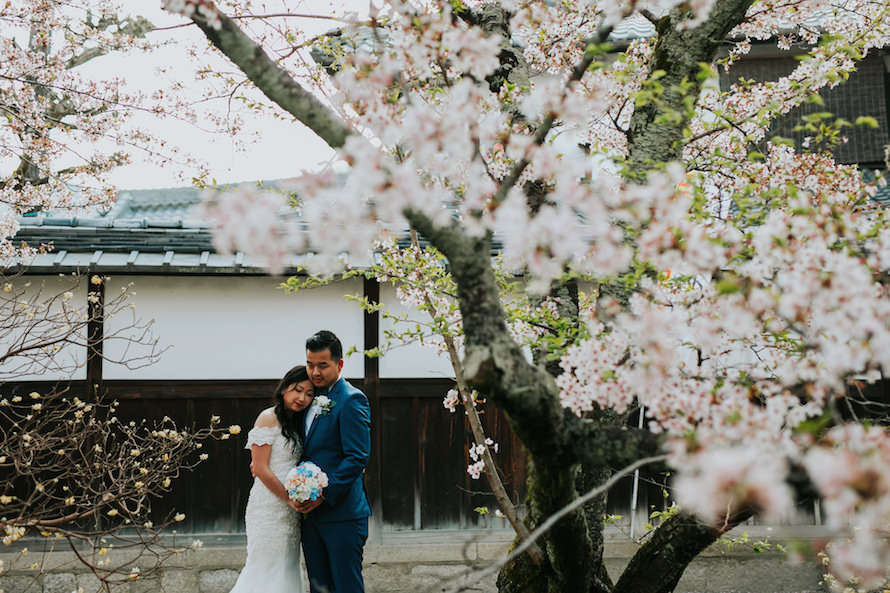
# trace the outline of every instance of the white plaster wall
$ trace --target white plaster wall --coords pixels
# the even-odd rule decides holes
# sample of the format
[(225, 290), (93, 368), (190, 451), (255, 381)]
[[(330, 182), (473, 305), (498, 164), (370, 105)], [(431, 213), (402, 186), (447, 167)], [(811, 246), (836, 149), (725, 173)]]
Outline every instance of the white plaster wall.
[[(346, 353), (352, 346), (362, 347), (363, 342), (362, 310), (342, 297), (346, 294), (362, 294), (362, 281), (354, 279), (290, 294), (278, 287), (283, 278), (243, 276), (231, 277), (199, 276), (113, 276), (107, 283), (107, 295), (130, 282), (137, 314), (146, 319), (155, 318), (154, 333), (159, 337), (161, 347), (171, 346), (156, 364), (133, 370), (117, 365), (105, 365), (102, 376), (106, 379), (262, 379), (278, 378), (293, 365), (305, 362), (305, 338), (322, 328), (338, 334)], [(347, 377), (363, 377), (363, 361), (360, 353), (346, 357), (343, 374)], [(118, 356), (120, 344), (106, 344), (106, 355)], [(115, 331), (124, 320), (106, 320), (107, 331)]]
[[(381, 378), (453, 378), (454, 374), (447, 356), (438, 354), (436, 348), (414, 344), (407, 344), (388, 351), (380, 360), (380, 366), (379, 370)], [(380, 286), (380, 300), (389, 312), (397, 315), (404, 313), (408, 314), (408, 319), (426, 320), (429, 314), (404, 307), (399, 302), (393, 285), (385, 284)], [(383, 344), (383, 331), (396, 326), (392, 320), (381, 319), (379, 343)]]
[[(106, 301), (129, 283), (137, 317), (155, 320), (152, 330), (162, 348), (168, 348), (157, 363), (136, 369), (105, 361), (103, 371), (104, 379), (270, 379), (280, 377), (290, 366), (305, 362), (304, 342), (306, 337), (320, 329), (329, 329), (339, 335), (346, 353), (352, 347), (361, 348), (363, 341), (363, 314), (358, 306), (347, 301), (343, 295), (362, 294), (362, 281), (356, 278), (290, 295), (278, 287), (283, 278), (260, 276), (138, 276), (114, 275), (106, 282)], [(433, 348), (407, 343), (388, 351), (380, 360), (380, 377), (385, 378), (453, 378), (449, 360)], [(427, 313), (405, 308), (398, 301), (393, 286), (386, 284), (380, 286), (381, 300), (390, 313), (406, 313), (409, 319), (425, 320)], [(144, 355), (148, 351), (131, 345), (129, 353), (124, 353), (125, 341), (106, 339), (105, 355), (112, 359), (133, 358)], [(60, 290), (65, 280), (55, 276), (30, 276), (25, 279), (32, 287), (45, 286), (45, 290)], [(69, 349), (63, 356), (75, 363), (74, 379), (85, 379), (85, 351)], [(344, 376), (358, 378), (365, 373), (361, 354), (346, 356)], [(106, 320), (106, 335), (124, 331), (132, 318), (123, 315)], [(23, 377), (32, 380), (56, 380), (68, 377), (59, 372)], [(86, 285), (74, 293), (78, 304), (85, 303)], [(379, 339), (382, 343), (384, 330), (393, 327), (393, 321), (382, 320)]]
[[(392, 349), (380, 359), (380, 378), (453, 378), (454, 374), (449, 361), (445, 355), (439, 355), (434, 348), (417, 344), (408, 344)], [(407, 308), (399, 303), (395, 289), (392, 285), (386, 284), (380, 286), (380, 299), (388, 311), (394, 315), (407, 314), (407, 320), (427, 320), (429, 313)], [(389, 320), (381, 320), (380, 335), (379, 340), (383, 343), (385, 330), (396, 327), (396, 322)], [(582, 282), (579, 289), (588, 293), (593, 289), (593, 284)], [(526, 348), (524, 352), (530, 362), (532, 358), (530, 350)]]
[[(43, 362), (53, 368), (42, 369), (38, 366), (30, 366), (31, 373), (23, 373), (20, 366), (27, 361), (19, 357), (14, 357), (7, 360), (5, 364), (0, 364), (0, 381), (51, 381), (72, 379), (81, 381), (86, 375), (85, 363), (86, 357), (86, 347), (69, 346), (59, 351), (41, 358)], [(69, 291), (73, 294), (67, 302), (67, 306), (82, 308), (86, 307), (86, 278), (81, 278), (78, 285), (72, 284), (78, 279), (73, 276), (48, 275), (20, 277), (7, 280), (0, 286), (0, 290), (4, 290), (4, 297), (17, 294), (18, 290), (24, 291), (18, 302), (29, 302), (34, 296), (38, 296), (37, 302), (41, 302), (53, 296)], [(3, 328), (3, 334), (0, 338), (0, 355), (6, 355), (12, 348), (16, 348), (26, 329), (35, 329), (25, 317), (14, 317), (15, 321), (4, 316), (3, 323), (15, 324), (15, 327)], [(85, 334), (83, 333), (77, 338), (80, 343), (85, 343)], [(12, 285), (9, 293), (5, 292), (5, 283)], [(15, 305), (20, 312), (26, 310)], [(38, 332), (41, 326), (36, 326)], [(35, 316), (40, 317), (39, 311)]]

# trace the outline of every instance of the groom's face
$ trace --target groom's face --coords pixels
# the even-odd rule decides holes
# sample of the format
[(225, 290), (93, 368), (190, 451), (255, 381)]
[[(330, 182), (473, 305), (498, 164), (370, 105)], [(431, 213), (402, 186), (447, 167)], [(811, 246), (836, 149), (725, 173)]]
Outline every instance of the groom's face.
[(327, 388), (334, 384), (339, 378), (343, 363), (342, 358), (336, 361), (332, 360), (330, 350), (325, 350), (318, 352), (307, 351), (307, 362), (306, 367), (309, 378), (313, 385), (317, 388)]

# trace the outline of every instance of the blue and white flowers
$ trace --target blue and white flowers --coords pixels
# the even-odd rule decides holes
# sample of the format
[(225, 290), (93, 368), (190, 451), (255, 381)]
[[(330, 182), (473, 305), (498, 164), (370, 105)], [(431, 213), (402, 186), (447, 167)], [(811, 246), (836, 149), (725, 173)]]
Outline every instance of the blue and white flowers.
[(285, 479), (284, 484), (290, 499), (299, 502), (303, 502), (309, 500), (316, 501), (321, 494), (324, 488), (328, 486), (328, 477), (324, 471), (317, 465), (309, 461), (304, 461), (290, 471)]

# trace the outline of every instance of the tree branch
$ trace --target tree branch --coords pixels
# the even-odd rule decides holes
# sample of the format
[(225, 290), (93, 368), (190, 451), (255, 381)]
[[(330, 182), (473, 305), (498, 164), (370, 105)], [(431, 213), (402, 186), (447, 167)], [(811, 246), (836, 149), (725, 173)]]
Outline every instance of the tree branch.
[[(103, 21), (97, 29), (101, 30), (106, 29), (113, 25), (118, 25), (118, 29), (117, 34), (122, 36), (145, 37), (145, 35), (155, 29), (154, 25), (147, 19), (141, 16), (125, 19), (123, 26), (117, 18), (112, 21)], [(117, 51), (127, 46), (122, 42), (109, 47), (94, 47), (86, 49), (80, 53), (70, 58), (65, 65), (66, 69), (72, 69), (98, 57), (105, 55), (112, 51)]]
[[(606, 39), (611, 32), (612, 27), (606, 27), (597, 32), (597, 34), (585, 41), (586, 50), (582, 58), (575, 66), (564, 88), (565, 93), (573, 83), (580, 81), (596, 57), (594, 52), (590, 48)], [(511, 188), (515, 185), (530, 162), (525, 157), (515, 163), (501, 183), (497, 194), (492, 198), (492, 202), (496, 204), (504, 201)], [(552, 113), (547, 113), (536, 131), (531, 144), (538, 147), (543, 144), (557, 120)]]
[(196, 11), (191, 17), (212, 44), (225, 55), (272, 101), (306, 125), (332, 148), (341, 148), (352, 131), (334, 112), (298, 83), (288, 72), (277, 65), (260, 46), (247, 36), (229, 16), (217, 11), (220, 24), (219, 28), (215, 28), (202, 13)]
[(715, 541), (725, 532), (750, 517), (752, 513), (748, 511), (732, 518), (724, 528), (719, 530), (696, 519), (690, 515), (682, 512), (671, 517), (656, 530), (650, 540), (638, 550), (614, 587), (613, 593), (672, 593), (689, 563)]
[[(518, 516), (514, 505), (506, 491), (489, 448), (486, 442), (486, 437), (479, 414), (463, 375), (463, 370), (458, 349), (451, 334), (442, 336), (447, 349), (450, 362), (455, 375), (455, 380), (469, 424), (476, 443), (483, 446), (481, 457), (486, 468), (486, 478), (493, 493), (503, 513), (520, 539), (525, 540), (529, 535), (528, 529)], [(538, 546), (532, 546), (529, 550), (529, 555), (538, 566), (542, 566), (545, 561), (543, 553)], [(439, 313), (428, 294), (424, 291), (424, 299), (429, 313), (434, 319)], [(412, 246), (416, 249), (420, 249), (419, 240), (415, 228), (410, 229)]]
[(746, 12), (753, 0), (717, 0), (705, 22), (695, 27), (684, 26), (684, 22), (693, 16), (689, 8), (677, 7), (657, 22), (657, 38), (652, 56), (650, 72), (663, 71), (664, 75), (658, 83), (664, 88), (659, 100), (636, 106), (628, 130), (628, 154), (631, 174), (641, 177), (655, 163), (669, 162), (678, 158), (682, 149), (683, 131), (687, 126), (692, 113), (692, 106), (687, 99), (699, 97), (703, 82), (699, 77), (701, 64), (710, 64), (729, 32), (744, 20)]

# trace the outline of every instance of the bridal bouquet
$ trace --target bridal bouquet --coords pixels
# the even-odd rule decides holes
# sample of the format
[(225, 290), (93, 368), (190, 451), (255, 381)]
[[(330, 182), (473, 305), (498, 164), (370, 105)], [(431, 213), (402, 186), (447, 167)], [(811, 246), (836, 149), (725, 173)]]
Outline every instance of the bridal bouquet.
[(328, 477), (317, 465), (309, 461), (304, 461), (290, 471), (285, 479), (284, 485), (288, 493), (289, 498), (298, 502), (303, 502), (309, 500), (316, 500), (321, 494), (323, 489), (328, 486)]

